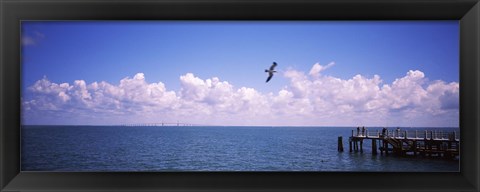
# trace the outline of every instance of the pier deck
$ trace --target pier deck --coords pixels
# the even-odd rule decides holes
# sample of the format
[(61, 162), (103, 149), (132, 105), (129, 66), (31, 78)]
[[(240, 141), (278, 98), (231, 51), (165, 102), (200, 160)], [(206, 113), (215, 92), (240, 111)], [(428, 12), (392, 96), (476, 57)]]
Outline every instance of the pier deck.
[[(460, 140), (455, 131), (449, 132), (434, 130), (436, 131), (410, 131), (402, 130), (404, 131), (396, 130), (395, 131), (387, 130), (380, 133), (380, 131), (370, 132), (367, 130), (361, 130), (357, 129), (356, 133), (352, 129), (352, 134), (349, 138), (349, 152), (359, 152), (363, 153), (363, 142), (367, 140), (371, 140), (372, 154), (377, 155), (377, 148), (381, 154), (389, 155), (390, 152), (400, 156), (415, 156), (419, 155), (425, 157), (436, 157), (455, 158), (459, 157), (459, 148)], [(343, 145), (341, 137), (339, 136), (338, 151), (343, 151)]]

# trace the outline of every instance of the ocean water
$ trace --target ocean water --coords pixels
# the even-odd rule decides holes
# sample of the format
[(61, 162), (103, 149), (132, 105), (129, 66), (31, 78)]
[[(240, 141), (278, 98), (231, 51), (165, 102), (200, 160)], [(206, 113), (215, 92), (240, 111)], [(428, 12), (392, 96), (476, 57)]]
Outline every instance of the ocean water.
[[(434, 158), (404, 157), (379, 155), (372, 155), (370, 142), (364, 142), (364, 153), (348, 152), (348, 138), (354, 128), (342, 127), (212, 127), (190, 126), (131, 127), (119, 126), (23, 126), (21, 130), (21, 171), (185, 171), (298, 171), (379, 172), (455, 172), (460, 170), (459, 161)], [(343, 136), (344, 152), (337, 152), (337, 140), (339, 136)], [(375, 131), (381, 128), (369, 128), (369, 131)], [(438, 130), (450, 131), (453, 129), (439, 129)], [(410, 130), (426, 130), (420, 128)]]

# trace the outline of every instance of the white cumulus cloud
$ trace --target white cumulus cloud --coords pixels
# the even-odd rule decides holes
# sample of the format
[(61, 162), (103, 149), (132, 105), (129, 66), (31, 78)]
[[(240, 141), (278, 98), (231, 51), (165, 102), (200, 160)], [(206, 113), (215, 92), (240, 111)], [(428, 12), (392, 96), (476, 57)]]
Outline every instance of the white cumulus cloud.
[(429, 81), (421, 70), (410, 70), (390, 84), (385, 84), (379, 75), (368, 77), (359, 74), (347, 79), (343, 79), (326, 75), (320, 75), (322, 71), (336, 64), (332, 62), (324, 66), (315, 63), (308, 74), (292, 69), (286, 70), (282, 75), (290, 82), (276, 93), (263, 93), (251, 87), (236, 87), (228, 82), (217, 77), (202, 79), (189, 72), (179, 77), (181, 87), (178, 92), (169, 90), (163, 82), (148, 83), (144, 73), (137, 73), (132, 78), (128, 77), (121, 79), (118, 84), (112, 84), (102, 81), (89, 84), (83, 80), (77, 80), (72, 83), (53, 83), (45, 77), (39, 80), (27, 89), (30, 97), (22, 99), (23, 118), (26, 122), (37, 123), (47, 123), (53, 119), (38, 117), (49, 115), (56, 118), (67, 117), (74, 122), (87, 122), (109, 124), (160, 122), (176, 122), (177, 120), (197, 124), (226, 125), (311, 125), (326, 126), (330, 125), (353, 126), (359, 125), (374, 126), (458, 126), (459, 108), (459, 86), (458, 82)]
[(321, 74), (319, 73), (333, 66), (334, 64), (335, 66), (335, 62), (331, 62), (325, 66), (323, 66), (318, 63), (314, 64), (311, 69), (309, 73), (309, 75), (316, 77), (317, 77)]

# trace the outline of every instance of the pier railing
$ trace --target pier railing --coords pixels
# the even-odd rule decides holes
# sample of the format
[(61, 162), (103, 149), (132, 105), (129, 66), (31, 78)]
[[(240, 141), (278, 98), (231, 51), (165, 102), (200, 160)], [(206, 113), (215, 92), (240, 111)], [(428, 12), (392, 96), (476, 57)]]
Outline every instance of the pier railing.
[(456, 131), (434, 130), (427, 131), (427, 130), (422, 131), (416, 130), (387, 130), (384, 132), (379, 131), (381, 130), (370, 131), (367, 129), (363, 131), (358, 131), (352, 130), (352, 137), (378, 138), (385, 138), (408, 139), (427, 139), (432, 140), (430, 139), (441, 140), (460, 140), (459, 136)]

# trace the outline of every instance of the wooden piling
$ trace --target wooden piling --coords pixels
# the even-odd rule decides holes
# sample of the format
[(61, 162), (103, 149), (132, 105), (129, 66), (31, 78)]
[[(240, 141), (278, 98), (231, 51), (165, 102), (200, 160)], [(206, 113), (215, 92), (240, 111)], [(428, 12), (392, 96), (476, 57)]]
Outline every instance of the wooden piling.
[(381, 155), (383, 155), (383, 144), (382, 140), (379, 140), (380, 152)]
[(413, 155), (416, 156), (417, 156), (417, 147), (418, 149), (416, 140), (413, 140), (413, 150), (412, 148), (413, 152)]
[(353, 151), (357, 152), (358, 148), (357, 147), (357, 141), (353, 141)]
[(360, 140), (360, 152), (363, 153), (363, 140), (364, 139)]
[(375, 155), (377, 154), (377, 150), (376, 141), (375, 139), (372, 139), (372, 154)]
[(349, 143), (349, 152), (352, 152), (352, 141), (350, 138)]
[(343, 148), (342, 136), (339, 136), (338, 139), (338, 150), (339, 152), (343, 152), (344, 149)]

